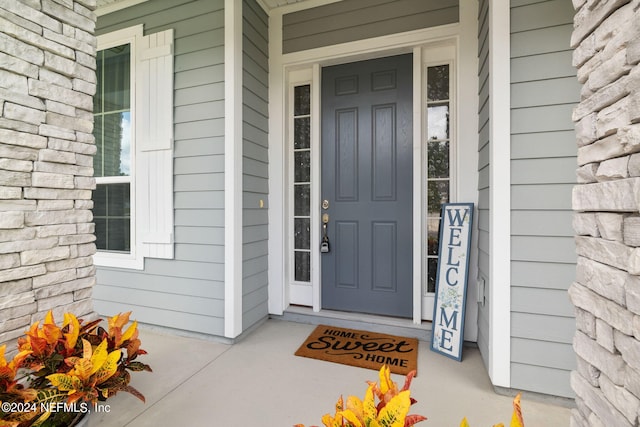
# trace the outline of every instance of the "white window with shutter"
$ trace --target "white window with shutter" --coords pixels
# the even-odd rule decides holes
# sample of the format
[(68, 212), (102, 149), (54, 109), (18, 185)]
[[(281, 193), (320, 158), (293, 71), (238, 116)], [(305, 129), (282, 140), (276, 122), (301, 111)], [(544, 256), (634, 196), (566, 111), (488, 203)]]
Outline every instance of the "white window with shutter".
[(144, 257), (172, 259), (174, 254), (173, 233), (173, 29), (144, 36), (141, 25), (104, 35), (98, 37), (97, 70), (97, 89), (94, 101), (94, 134), (96, 141), (97, 153), (94, 159), (94, 174), (97, 186), (93, 196), (97, 253), (95, 257), (95, 265), (126, 268), (144, 269)]

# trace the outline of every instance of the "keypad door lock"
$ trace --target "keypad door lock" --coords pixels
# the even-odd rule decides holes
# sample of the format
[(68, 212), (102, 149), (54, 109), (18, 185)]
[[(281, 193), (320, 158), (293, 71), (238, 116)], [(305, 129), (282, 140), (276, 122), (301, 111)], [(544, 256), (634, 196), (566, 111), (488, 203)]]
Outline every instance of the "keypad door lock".
[(320, 252), (322, 253), (326, 253), (330, 252), (330, 247), (329, 240), (327, 232), (327, 230), (329, 219), (329, 215), (325, 213), (322, 217), (322, 222), (323, 232), (322, 239), (320, 247)]

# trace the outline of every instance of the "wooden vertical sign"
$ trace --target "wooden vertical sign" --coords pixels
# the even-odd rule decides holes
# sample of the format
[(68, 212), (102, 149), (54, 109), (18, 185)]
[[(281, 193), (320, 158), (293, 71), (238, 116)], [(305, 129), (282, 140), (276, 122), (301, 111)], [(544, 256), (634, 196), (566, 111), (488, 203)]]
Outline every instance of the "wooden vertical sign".
[(438, 264), (431, 345), (432, 350), (459, 361), (461, 360), (464, 330), (465, 307), (468, 275), (472, 224), (474, 207), (473, 203), (448, 203), (442, 205), (439, 241), (439, 249)]

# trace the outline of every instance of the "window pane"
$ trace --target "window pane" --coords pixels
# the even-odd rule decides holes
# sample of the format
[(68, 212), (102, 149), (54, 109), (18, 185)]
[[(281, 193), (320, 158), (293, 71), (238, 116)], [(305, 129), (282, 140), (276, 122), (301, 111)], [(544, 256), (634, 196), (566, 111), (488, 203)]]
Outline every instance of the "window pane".
[(96, 55), (96, 75), (98, 86), (95, 94), (93, 99), (94, 105), (93, 111), (95, 115), (96, 114), (103, 112), (102, 107), (103, 96), (102, 95), (102, 88), (100, 85), (103, 80), (103, 51), (99, 51)]
[(294, 153), (295, 162), (294, 171), (294, 182), (310, 182), (310, 151), (300, 151)]
[(438, 140), (449, 139), (449, 103), (441, 105), (435, 105), (427, 107), (427, 117), (428, 121), (427, 125), (428, 129), (428, 140)]
[(428, 67), (427, 86), (427, 95), (429, 101), (449, 99), (449, 65), (440, 65), (442, 66)]
[(449, 142), (445, 141), (437, 142), (430, 141), (428, 144), (428, 178), (449, 178)]
[(104, 53), (103, 66), (105, 78), (103, 84), (104, 89), (103, 98), (104, 106), (103, 111), (107, 112), (112, 111), (126, 110), (130, 108), (130, 45), (128, 44), (101, 51)]
[(294, 221), (294, 245), (296, 249), (310, 249), (310, 218), (296, 218)]
[(449, 202), (449, 180), (444, 180), (442, 181), (428, 181), (428, 213), (434, 213), (438, 214), (441, 210), (441, 204)]
[(93, 212), (97, 238), (96, 245), (99, 250), (116, 251), (130, 251), (130, 224), (131, 220), (130, 215), (131, 208), (130, 191), (130, 183), (123, 183), (121, 184), (99, 184), (93, 194), (94, 207)]
[(306, 282), (310, 281), (310, 252), (295, 251), (295, 281), (302, 281)]
[(103, 123), (101, 149), (102, 147), (101, 160), (102, 164), (97, 165), (99, 173), (94, 171), (95, 176), (130, 176), (131, 163), (130, 112), (123, 112), (121, 113), (112, 113), (103, 115)]
[(127, 218), (107, 218), (108, 241), (106, 250), (111, 251), (126, 252), (130, 252), (130, 220)]
[(125, 217), (129, 217), (131, 208), (130, 203), (130, 184), (126, 183), (127, 184), (111, 184), (101, 185), (107, 188), (107, 215), (110, 217), (116, 216)]
[(103, 142), (103, 115), (96, 115), (94, 119), (94, 129), (93, 133), (95, 138), (96, 149), (96, 153), (93, 158), (94, 172), (94, 177), (100, 177), (104, 176), (102, 164), (103, 164), (103, 151), (104, 147)]
[(436, 286), (437, 270), (438, 262), (437, 258), (429, 258), (427, 261), (428, 276), (427, 281), (427, 292), (434, 293)]
[(310, 117), (304, 118), (298, 118), (294, 119), (294, 149), (299, 149), (310, 148)]
[(98, 217), (94, 215), (94, 219), (96, 240), (95, 242), (98, 250), (103, 250), (107, 247), (107, 243), (106, 239), (107, 235), (106, 217)]
[(294, 216), (310, 216), (310, 186), (307, 184), (303, 185), (294, 185)]
[(427, 255), (437, 255), (439, 246), (439, 229), (440, 217), (429, 217), (427, 221), (427, 243), (428, 241), (427, 250)]
[(107, 203), (107, 185), (97, 185), (95, 191), (94, 189), (92, 197), (93, 203), (93, 213), (94, 217), (102, 217), (106, 216), (107, 210), (106, 211)]
[(294, 90), (294, 116), (306, 115), (310, 114), (310, 85), (306, 85), (302, 86), (296, 86)]

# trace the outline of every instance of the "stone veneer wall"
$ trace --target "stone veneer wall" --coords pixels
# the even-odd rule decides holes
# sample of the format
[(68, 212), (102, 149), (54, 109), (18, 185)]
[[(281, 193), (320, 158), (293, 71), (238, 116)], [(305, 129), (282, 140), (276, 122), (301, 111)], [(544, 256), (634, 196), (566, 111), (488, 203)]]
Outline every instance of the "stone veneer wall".
[(62, 312), (69, 311), (83, 317), (94, 316), (91, 297), (96, 274), (92, 256), (95, 252), (91, 194), (95, 184), (93, 176), (93, 156), (96, 151), (93, 134), (93, 97), (96, 87), (96, 40), (94, 34), (96, 0), (8, 0), (0, 2), (0, 344), (7, 343), (7, 352), (16, 349), (13, 345), (33, 321), (39, 320), (52, 308), (57, 321), (62, 321)]
[(640, 0), (572, 0), (576, 10), (572, 43), (579, 81), (583, 84), (581, 101), (574, 111), (578, 150), (578, 184), (573, 191), (574, 225), (578, 258), (576, 281), (569, 290), (570, 297), (576, 308), (577, 329), (574, 344), (578, 362), (576, 371), (572, 372), (571, 383), (576, 395), (577, 408), (572, 411), (571, 426), (639, 426), (640, 400), (640, 68)]

